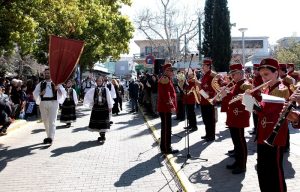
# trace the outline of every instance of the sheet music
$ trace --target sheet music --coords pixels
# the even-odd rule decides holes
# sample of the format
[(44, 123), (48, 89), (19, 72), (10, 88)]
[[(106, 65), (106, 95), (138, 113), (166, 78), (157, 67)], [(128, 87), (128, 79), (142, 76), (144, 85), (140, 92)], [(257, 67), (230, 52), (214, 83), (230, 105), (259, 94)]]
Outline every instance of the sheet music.
[(273, 96), (271, 95), (261, 94), (262, 96), (262, 100), (263, 102), (272, 103), (285, 103), (285, 99), (280, 97)]

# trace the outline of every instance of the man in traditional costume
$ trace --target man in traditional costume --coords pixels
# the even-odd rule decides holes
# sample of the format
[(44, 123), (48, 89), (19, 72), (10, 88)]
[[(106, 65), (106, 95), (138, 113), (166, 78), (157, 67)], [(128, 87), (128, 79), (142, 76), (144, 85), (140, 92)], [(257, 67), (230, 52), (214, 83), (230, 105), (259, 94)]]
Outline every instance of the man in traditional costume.
[(72, 88), (72, 84), (73, 84), (71, 79), (69, 79), (66, 84), (66, 85), (65, 89), (67, 94), (66, 97), (66, 98), (61, 107), (61, 113), (60, 120), (62, 123), (66, 123), (66, 127), (70, 127), (72, 122), (75, 122), (76, 120), (76, 105), (78, 104), (78, 100), (76, 91)]
[(103, 77), (98, 77), (96, 81), (98, 87), (90, 89), (85, 95), (83, 104), (88, 107), (93, 108), (92, 109), (88, 130), (90, 131), (94, 131), (99, 132), (100, 136), (98, 139), (99, 142), (104, 142), (106, 139), (105, 135), (108, 130), (110, 127), (109, 117), (113, 107), (114, 102), (111, 96), (109, 89), (105, 86), (103, 81)]
[(51, 145), (54, 138), (55, 133), (56, 129), (56, 125), (55, 124), (57, 116), (59, 104), (62, 104), (66, 96), (66, 92), (62, 85), (59, 85), (55, 86), (50, 77), (50, 73), (49, 69), (45, 69), (44, 74), (45, 80), (39, 83), (36, 87), (33, 93), (33, 95), (36, 101), (36, 104), (39, 105), (42, 120), (44, 124), (47, 136), (48, 137), (44, 139), (43, 143), (45, 144), (49, 144)]

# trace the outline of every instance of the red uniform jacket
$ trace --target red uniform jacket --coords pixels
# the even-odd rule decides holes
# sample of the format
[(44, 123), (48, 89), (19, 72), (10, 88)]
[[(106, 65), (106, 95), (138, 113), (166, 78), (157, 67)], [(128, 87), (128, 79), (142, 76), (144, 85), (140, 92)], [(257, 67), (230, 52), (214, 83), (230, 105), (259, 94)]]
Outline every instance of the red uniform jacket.
[(261, 76), (259, 75), (257, 75), (253, 77), (253, 83), (252, 84), (254, 88), (264, 83), (263, 82), (263, 81)]
[[(258, 112), (259, 121), (258, 119), (258, 136), (257, 140), (258, 144), (264, 144), (264, 140), (266, 140), (271, 134), (276, 123), (277, 123), (281, 110), (282, 112), (283, 104), (279, 103), (262, 102), (262, 100), (260, 103), (262, 111)], [(277, 82), (276, 84), (262, 91), (262, 93), (275, 96), (280, 97), (287, 99), (289, 96), (289, 92), (286, 86), (280, 83), (282, 82)], [(285, 120), (280, 129), (274, 142), (274, 146), (285, 146), (286, 142), (288, 127), (287, 120)]]
[(193, 90), (191, 89), (196, 89), (195, 84), (195, 79), (189, 79), (188, 81), (188, 85), (186, 85), (184, 89), (184, 93), (187, 93), (184, 96), (184, 98), (183, 103), (186, 104), (194, 104), (196, 103), (195, 96), (193, 92), (189, 92)]
[[(211, 71), (210, 71), (205, 74), (204, 75), (201, 80), (201, 89), (202, 89), (208, 94), (210, 99), (214, 97), (216, 93), (211, 84), (212, 82), (212, 80), (216, 75), (217, 74)], [(211, 105), (209, 101), (202, 96), (201, 97), (200, 105)]]
[(163, 76), (159, 79), (158, 84), (158, 92), (157, 111), (160, 112), (171, 112), (173, 108), (174, 109), (176, 110), (177, 106), (175, 89), (174, 90), (173, 84), (169, 77), (165, 76)]
[[(223, 98), (221, 102), (221, 112), (227, 112), (228, 108), (228, 103), (229, 101)], [(225, 85), (229, 88), (230, 88), (234, 86), (235, 84), (231, 82), (230, 83), (229, 85)]]
[[(244, 128), (249, 126), (249, 124), (250, 112), (249, 112), (245, 110), (245, 106), (243, 105), (241, 100), (240, 100), (230, 104), (228, 104), (226, 125), (229, 127), (240, 128)], [(252, 87), (252, 85), (247, 82), (246, 82), (245, 79), (238, 81), (235, 85), (232, 91), (224, 98), (224, 102), (228, 102), (236, 96), (245, 92), (245, 90), (253, 88)]]

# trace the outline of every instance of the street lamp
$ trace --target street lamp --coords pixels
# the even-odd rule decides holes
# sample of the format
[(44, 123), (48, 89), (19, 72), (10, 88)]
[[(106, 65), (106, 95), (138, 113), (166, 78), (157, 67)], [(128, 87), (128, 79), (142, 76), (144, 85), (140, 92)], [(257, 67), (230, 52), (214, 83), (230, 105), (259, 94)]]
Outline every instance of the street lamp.
[(247, 28), (240, 28), (239, 31), (242, 32), (242, 53), (243, 61), (243, 65), (245, 65), (245, 47), (244, 36), (244, 32), (248, 30)]

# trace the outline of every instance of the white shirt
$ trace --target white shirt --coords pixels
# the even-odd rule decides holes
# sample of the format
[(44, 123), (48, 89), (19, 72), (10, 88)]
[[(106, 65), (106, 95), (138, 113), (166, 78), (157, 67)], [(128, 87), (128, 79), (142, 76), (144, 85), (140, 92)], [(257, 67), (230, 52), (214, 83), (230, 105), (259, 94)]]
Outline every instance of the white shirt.
[[(85, 94), (83, 104), (86, 108), (87, 107), (92, 108), (94, 104), (94, 100), (95, 88), (92, 88)], [(113, 100), (110, 93), (109, 89), (105, 87), (106, 91), (106, 97), (108, 105), (108, 108), (111, 109), (113, 108), (114, 101)]]
[[(57, 91), (57, 101), (61, 104), (63, 103), (66, 97), (66, 92), (63, 86), (62, 85), (58, 85), (58, 88), (60, 91), (61, 92)], [(40, 92), (41, 94), (41, 81), (35, 88), (34, 92), (33, 90), (33, 95), (37, 105), (39, 105), (41, 101)], [(46, 91), (44, 97), (53, 97), (52, 89), (51, 84), (52, 81), (48, 82), (47, 81)], [(48, 83), (50, 83), (50, 86), (48, 86)]]

